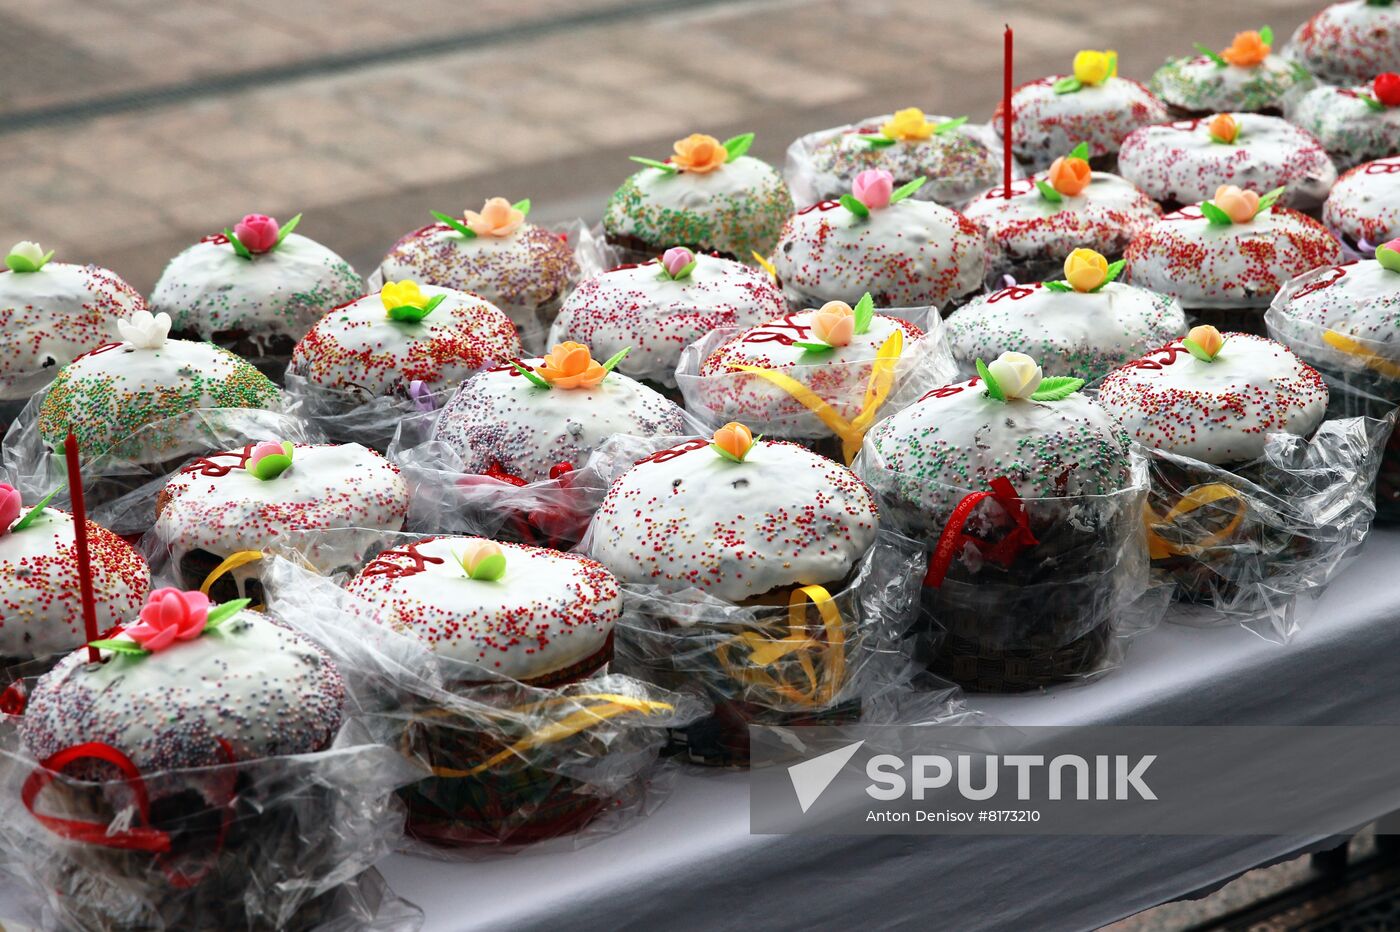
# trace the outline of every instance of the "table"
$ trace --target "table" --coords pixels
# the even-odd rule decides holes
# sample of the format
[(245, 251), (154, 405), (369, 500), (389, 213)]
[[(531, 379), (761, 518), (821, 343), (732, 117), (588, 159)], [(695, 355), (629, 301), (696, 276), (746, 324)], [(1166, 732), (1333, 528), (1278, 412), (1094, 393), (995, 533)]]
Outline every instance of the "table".
[[(664, 806), (628, 830), (575, 851), (529, 852), (463, 865), (396, 856), (379, 865), (396, 892), (426, 909), (426, 932), (478, 929), (769, 928), (919, 928), (1077, 930), (1094, 928), (1145, 908), (1200, 890), (1322, 839), (1253, 837), (1124, 837), (750, 836), (746, 774), (685, 769)], [(1400, 563), (1400, 530), (1373, 532), (1359, 557), (1307, 612), (1301, 631), (1286, 646), (1267, 641), (1242, 628), (1206, 629), (1164, 624), (1133, 641), (1123, 668), (1094, 683), (1025, 696), (971, 697), (970, 705), (1007, 724), (1397, 724), (1400, 712), (1400, 591), (1391, 581)]]

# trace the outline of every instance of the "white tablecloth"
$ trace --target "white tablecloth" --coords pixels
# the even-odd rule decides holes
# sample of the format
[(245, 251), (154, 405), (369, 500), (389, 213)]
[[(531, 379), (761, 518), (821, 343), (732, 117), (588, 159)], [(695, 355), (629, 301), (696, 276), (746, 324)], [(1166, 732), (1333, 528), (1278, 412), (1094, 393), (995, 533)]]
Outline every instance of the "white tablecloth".
[[(396, 892), (426, 909), (428, 932), (476, 929), (802, 928), (1088, 929), (1214, 884), (1318, 839), (1237, 837), (1107, 837), (755, 836), (748, 833), (747, 777), (744, 773), (685, 770), (667, 804), (629, 830), (576, 851), (527, 853), (466, 865), (395, 856), (380, 866)], [(972, 697), (971, 705), (1008, 724), (1400, 724), (1400, 531), (1374, 532), (1362, 555), (1305, 615), (1302, 631), (1286, 646), (1266, 641), (1241, 628), (1205, 629), (1166, 624), (1134, 641), (1123, 668), (1093, 684), (1019, 697)]]

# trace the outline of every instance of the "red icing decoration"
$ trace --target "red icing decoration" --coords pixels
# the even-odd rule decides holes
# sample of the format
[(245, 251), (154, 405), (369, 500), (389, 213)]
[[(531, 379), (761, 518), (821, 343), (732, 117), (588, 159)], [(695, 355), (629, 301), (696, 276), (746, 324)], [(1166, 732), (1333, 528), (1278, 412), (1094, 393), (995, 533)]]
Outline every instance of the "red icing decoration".
[(514, 475), (507, 472), (499, 461), (493, 461), (483, 474), (489, 477), (518, 487), (522, 487), (528, 484), (523, 478)]
[(986, 303), (990, 304), (1006, 299), (1015, 301), (1032, 295), (1041, 285), (1037, 283), (1030, 286), (1014, 285), (990, 295)]
[[(405, 546), (384, 551), (361, 571), (361, 575), (366, 577), (379, 576), (395, 579), (411, 576), (423, 572), (428, 564), (443, 564), (444, 559), (422, 555), (417, 549), (418, 545), (437, 538), (429, 538)], [(404, 566), (389, 558), (403, 556), (412, 561), (411, 565)]]
[[(785, 346), (791, 346), (796, 340), (808, 338), (811, 328), (796, 322), (796, 314), (787, 314), (779, 321), (771, 322), (753, 330), (744, 336), (743, 342), (759, 344), (771, 342), (775, 342)], [(791, 336), (778, 332), (780, 330), (792, 330), (797, 336)]]
[(1377, 161), (1367, 164), (1364, 169), (1364, 174), (1388, 174), (1400, 172), (1400, 160), (1394, 161)]
[(694, 438), (674, 447), (654, 453), (638, 461), (635, 465), (639, 466), (646, 463), (663, 463), (692, 451), (709, 447), (710, 440), (706, 438)]
[[(250, 443), (239, 451), (233, 451), (211, 454), (207, 457), (201, 457), (194, 460), (182, 469), (182, 473), (198, 472), (200, 476), (215, 478), (224, 477), (235, 470), (245, 468), (252, 450), (257, 443)], [(237, 461), (230, 464), (218, 463), (213, 460), (222, 457), (230, 457)]]
[(1321, 276), (1296, 291), (1293, 296), (1296, 299), (1327, 288), (1341, 279), (1347, 274), (1346, 266), (1354, 264), (1354, 260), (1335, 267), (1325, 276)]

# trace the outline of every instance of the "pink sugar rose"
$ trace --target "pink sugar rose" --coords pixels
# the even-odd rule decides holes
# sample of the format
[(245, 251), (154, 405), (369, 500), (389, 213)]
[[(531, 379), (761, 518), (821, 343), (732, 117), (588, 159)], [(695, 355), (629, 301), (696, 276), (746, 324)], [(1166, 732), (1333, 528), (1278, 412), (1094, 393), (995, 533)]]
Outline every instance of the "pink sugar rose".
[(151, 593), (148, 602), (141, 610), (139, 623), (126, 628), (124, 632), (144, 649), (153, 653), (166, 649), (177, 641), (191, 640), (199, 636), (205, 628), (210, 604), (208, 596), (198, 591), (183, 591), (173, 588), (162, 588)]
[(882, 209), (889, 206), (894, 188), (894, 179), (891, 172), (881, 169), (868, 169), (856, 175), (852, 183), (852, 195), (869, 209)]
[(234, 233), (242, 244), (251, 252), (256, 254), (269, 252), (276, 244), (280, 230), (278, 222), (267, 215), (248, 214), (234, 228)]
[(250, 452), (246, 467), (251, 470), (268, 455), (285, 455), (286, 451), (281, 443), (269, 441), (257, 443)]
[(668, 274), (673, 278), (696, 258), (692, 251), (684, 247), (672, 247), (663, 254), (661, 261)]
[(22, 509), (22, 500), (20, 492), (8, 484), (0, 484), (0, 535), (7, 533), (12, 525), (19, 519)]

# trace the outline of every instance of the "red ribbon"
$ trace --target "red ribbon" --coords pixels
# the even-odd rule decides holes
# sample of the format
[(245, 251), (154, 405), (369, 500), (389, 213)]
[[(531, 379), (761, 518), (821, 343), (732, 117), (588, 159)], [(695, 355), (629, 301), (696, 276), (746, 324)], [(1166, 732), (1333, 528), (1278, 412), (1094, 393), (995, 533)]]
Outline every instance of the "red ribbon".
[[(39, 823), (59, 837), (89, 845), (157, 854), (156, 862), (172, 886), (181, 889), (188, 889), (200, 883), (217, 862), (232, 821), (236, 775), (230, 775), (225, 793), (227, 797), (219, 806), (223, 811), (216, 839), (203, 867), (191, 873), (184, 873), (167, 862), (172, 850), (170, 834), (150, 826), (150, 805), (148, 792), (141, 772), (131, 760), (118, 750), (102, 742), (89, 742), (61, 750), (45, 760), (26, 778), (21, 791), (22, 804)], [(133, 793), (142, 825), (117, 832), (110, 831), (108, 825), (95, 822), (64, 819), (40, 813), (35, 806), (38, 796), (68, 766), (81, 760), (97, 760), (116, 767)], [(237, 760), (227, 740), (219, 739), (218, 744), (228, 764)]]
[[(952, 561), (967, 543), (972, 543), (986, 560), (1007, 568), (1021, 550), (1039, 543), (1030, 530), (1028, 517), (1013, 485), (1005, 476), (990, 480), (990, 491), (977, 491), (966, 496), (958, 503), (943, 530), (931, 556), (924, 582), (925, 587), (940, 588)], [(1003, 507), (1015, 522), (1014, 526), (1001, 541), (993, 544), (965, 532), (965, 525), (974, 509), (986, 498), (991, 498)]]
[(23, 681), (15, 681), (0, 694), (0, 715), (20, 716), (24, 714), (27, 704), (27, 696)]

